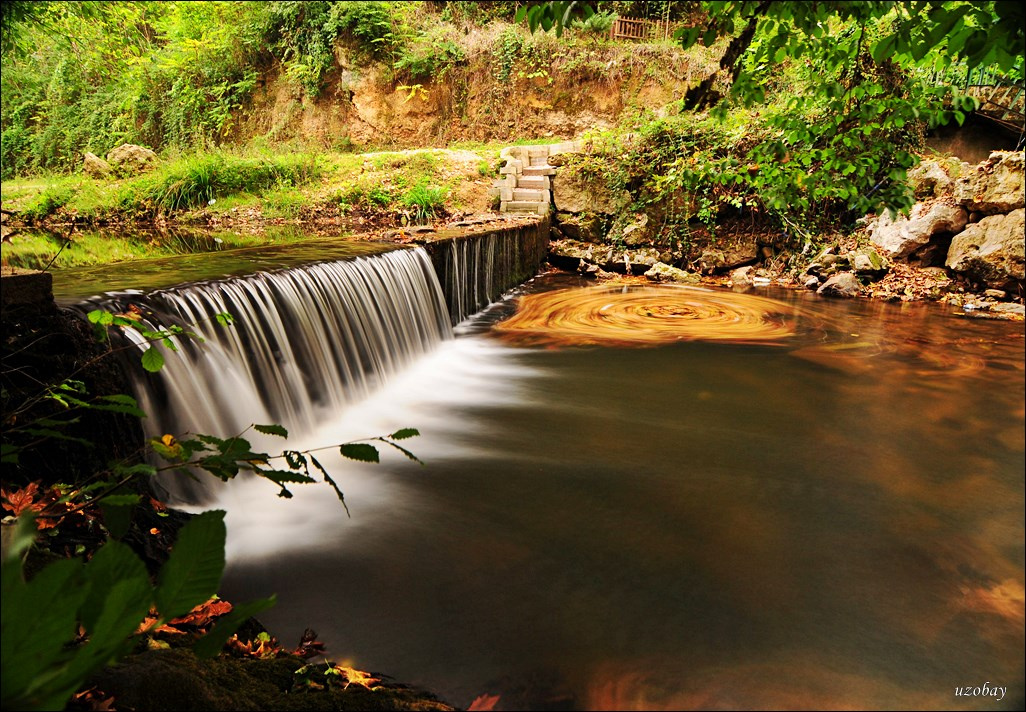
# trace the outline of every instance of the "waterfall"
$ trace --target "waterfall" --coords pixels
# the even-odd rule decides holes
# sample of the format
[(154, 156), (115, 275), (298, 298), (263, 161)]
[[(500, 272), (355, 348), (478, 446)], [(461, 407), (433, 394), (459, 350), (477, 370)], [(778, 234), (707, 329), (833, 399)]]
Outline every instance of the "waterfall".
[[(189, 285), (146, 293), (123, 292), (89, 300), (79, 307), (121, 312), (133, 305), (155, 329), (177, 324), (196, 335), (191, 338), (174, 338), (176, 353), (164, 348), (165, 366), (157, 373), (144, 372), (137, 355), (127, 358), (140, 407), (150, 415), (143, 423), (149, 437), (169, 433), (208, 433), (223, 437), (240, 432), (253, 423), (280, 423), (292, 432), (309, 430), (325, 415), (369, 394), (390, 376), (452, 334), (445, 302), (428, 253), (419, 248), (348, 260), (314, 264), (298, 268)], [(219, 326), (215, 315), (228, 312), (235, 322), (230, 326)], [(125, 336), (141, 343), (139, 334), (128, 332)]]
[[(377, 391), (389, 379), (454, 335), (452, 327), (534, 273), (545, 253), (547, 225), (530, 224), (485, 233), (454, 235), (416, 248), (248, 273), (152, 290), (128, 289), (74, 303), (80, 311), (99, 309), (115, 313), (131, 312), (155, 330), (180, 327), (192, 335), (172, 338), (173, 350), (159, 344), (165, 366), (155, 374), (143, 370), (139, 353), (150, 346), (138, 332), (128, 331), (121, 336), (131, 342), (121, 353), (141, 409), (149, 415), (142, 423), (146, 436), (208, 434), (223, 438), (246, 432), (256, 451), (280, 450), (282, 441), (248, 430), (252, 424), (280, 424), (290, 432), (290, 446)], [(167, 485), (174, 497), (193, 501), (202, 496), (194, 487)], [(224, 327), (217, 322), (219, 314), (230, 314), (234, 323)]]
[(504, 230), (447, 240), (429, 245), (443, 292), (446, 296), (451, 323), (455, 325), (493, 302), (505, 291), (525, 281), (534, 275), (547, 250), (548, 222), (511, 227)]

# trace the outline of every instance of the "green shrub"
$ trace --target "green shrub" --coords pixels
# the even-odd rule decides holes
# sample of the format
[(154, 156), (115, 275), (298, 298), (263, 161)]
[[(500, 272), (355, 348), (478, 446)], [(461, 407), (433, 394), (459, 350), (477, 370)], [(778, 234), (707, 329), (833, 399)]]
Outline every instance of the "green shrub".
[(300, 186), (320, 176), (320, 170), (313, 157), (299, 154), (262, 158), (244, 158), (212, 152), (184, 159), (161, 169), (160, 173), (142, 177), (125, 185), (119, 195), (118, 206), (123, 210), (142, 212), (171, 212), (204, 206), (219, 198), (239, 193), (259, 194), (269, 190), (278, 190)]
[(401, 198), (401, 204), (412, 209), (414, 218), (418, 221), (425, 221), (434, 217), (444, 209), (444, 203), (448, 193), (447, 189), (437, 186), (429, 185), (425, 182), (419, 182), (407, 191)]
[(51, 216), (68, 203), (78, 192), (78, 187), (59, 183), (47, 187), (31, 202), (23, 209), (22, 215), (26, 220), (33, 222), (41, 220)]
[(407, 81), (426, 80), (438, 80), (444, 77), (449, 68), (465, 61), (466, 57), (462, 49), (449, 39), (432, 39), (422, 34), (419, 39), (405, 49), (394, 65), (395, 71)]
[(575, 29), (588, 34), (599, 35), (607, 35), (618, 16), (614, 13), (599, 12), (592, 15), (585, 20), (573, 20), (570, 26)]

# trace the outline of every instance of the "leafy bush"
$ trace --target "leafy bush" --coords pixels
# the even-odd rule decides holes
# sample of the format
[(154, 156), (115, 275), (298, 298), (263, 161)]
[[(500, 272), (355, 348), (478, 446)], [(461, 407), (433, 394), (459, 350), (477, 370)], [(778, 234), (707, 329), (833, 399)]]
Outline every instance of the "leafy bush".
[(393, 31), (392, 20), (388, 3), (365, 0), (333, 3), (325, 29), (338, 33), (348, 31), (360, 44), (360, 49), (377, 58), (389, 57), (395, 49), (396, 37)]
[(393, 66), (397, 73), (411, 81), (418, 80), (439, 80), (444, 77), (447, 70), (451, 67), (465, 61), (466, 57), (462, 49), (451, 40), (437, 40), (423, 39), (414, 43), (402, 52), (400, 57)]

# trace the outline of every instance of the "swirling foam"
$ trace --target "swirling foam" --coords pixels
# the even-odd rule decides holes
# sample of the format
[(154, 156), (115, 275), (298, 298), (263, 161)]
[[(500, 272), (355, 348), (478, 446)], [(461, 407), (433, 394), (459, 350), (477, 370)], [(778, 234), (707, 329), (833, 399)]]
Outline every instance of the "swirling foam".
[(679, 341), (706, 341), (760, 344), (779, 343), (795, 335), (795, 309), (781, 302), (754, 295), (677, 285), (654, 285), (650, 286), (605, 286), (565, 289), (528, 295), (521, 298), (514, 316), (496, 325), (494, 330), (504, 338), (518, 342), (557, 345), (609, 345), (643, 347)]

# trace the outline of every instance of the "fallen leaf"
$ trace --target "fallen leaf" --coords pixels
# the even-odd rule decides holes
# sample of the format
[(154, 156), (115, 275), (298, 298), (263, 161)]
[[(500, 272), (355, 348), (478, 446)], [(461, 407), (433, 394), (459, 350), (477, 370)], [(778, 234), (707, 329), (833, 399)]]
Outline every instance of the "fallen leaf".
[(468, 708), (468, 712), (482, 712), (494, 710), (494, 709), (500, 698), (500, 695), (494, 695), (482, 694), (475, 698)]

